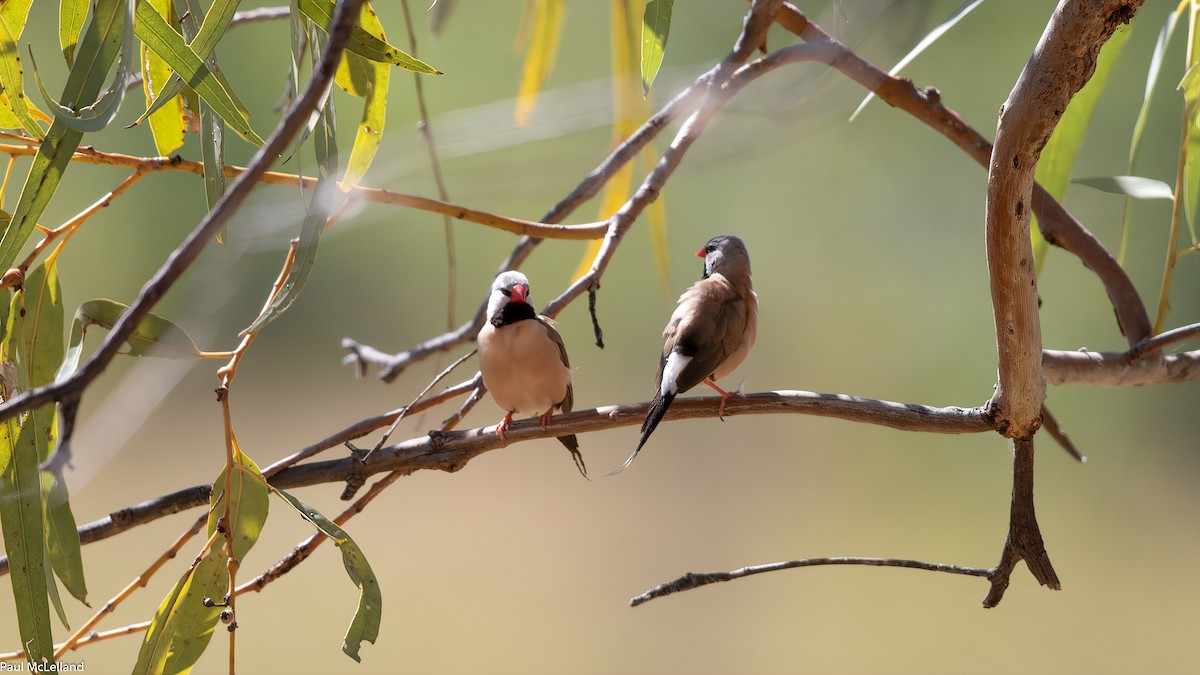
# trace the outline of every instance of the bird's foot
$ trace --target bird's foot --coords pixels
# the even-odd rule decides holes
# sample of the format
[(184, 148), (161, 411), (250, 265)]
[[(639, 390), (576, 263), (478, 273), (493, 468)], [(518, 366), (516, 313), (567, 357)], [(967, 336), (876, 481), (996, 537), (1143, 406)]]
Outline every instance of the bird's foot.
[(719, 407), (718, 416), (721, 421), (723, 421), (723, 417), (726, 401), (732, 394), (722, 389), (709, 377), (702, 381), (721, 395), (721, 401)]
[(502, 445), (506, 446), (507, 442), (505, 433), (512, 420), (513, 413), (509, 412), (495, 427), (497, 433), (502, 441)]
[(539, 421), (542, 429), (545, 430), (548, 425), (554, 410), (554, 408), (552, 407), (539, 417)]

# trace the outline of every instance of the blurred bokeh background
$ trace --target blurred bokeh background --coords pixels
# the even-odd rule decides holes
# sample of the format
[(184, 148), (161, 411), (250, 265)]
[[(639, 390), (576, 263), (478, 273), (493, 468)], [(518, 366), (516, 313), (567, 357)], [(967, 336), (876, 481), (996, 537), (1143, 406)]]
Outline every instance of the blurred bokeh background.
[[(1200, 671), (1200, 383), (1132, 388), (1052, 387), (1047, 403), (1089, 459), (1081, 466), (1048, 441), (1039, 445), (1036, 509), (1063, 591), (1041, 589), (1021, 565), (1001, 606), (981, 609), (988, 584), (980, 579), (893, 569), (825, 567), (784, 572), (708, 587), (630, 609), (628, 598), (688, 571), (715, 571), (796, 558), (842, 555), (899, 557), (985, 567), (997, 561), (1008, 525), (1010, 453), (1002, 437), (921, 435), (804, 416), (760, 416), (664, 424), (630, 471), (586, 483), (554, 440), (523, 443), (483, 455), (455, 474), (425, 473), (403, 479), (347, 525), (379, 576), (385, 603), (381, 636), (354, 666), (339, 649), (358, 596), (330, 545), (261, 594), (239, 600), (238, 665), (243, 672), (584, 673), (1192, 673)], [(681, 291), (702, 271), (692, 252), (714, 234), (737, 233), (748, 243), (762, 308), (758, 348), (726, 384), (751, 390), (804, 389), (934, 405), (980, 405), (995, 381), (995, 352), (983, 246), (985, 171), (932, 130), (878, 101), (847, 123), (864, 91), (821, 66), (803, 65), (771, 73), (746, 91), (697, 143), (664, 191), (669, 223), (670, 277), (664, 286), (655, 270), (644, 219), (635, 224), (605, 276), (598, 306), (607, 348), (596, 349), (584, 301), (558, 317), (576, 369), (576, 408), (645, 400), (651, 393), (663, 326)], [(367, 205), (325, 236), (315, 272), (298, 304), (263, 333), (240, 368), (232, 395), (234, 422), (243, 449), (263, 466), (361, 419), (404, 405), (466, 347), (411, 368), (390, 386), (341, 366), (343, 336), (397, 352), (447, 328), (446, 255), (441, 217), (402, 208)], [(447, 73), (424, 82), (452, 202), (534, 220), (576, 185), (611, 148), (608, 2), (569, 2), (558, 61), (528, 127), (512, 124), (522, 58), (514, 49), (524, 2), (458, 3), (438, 38), (418, 24), (419, 56)], [(224, 456), (214, 363), (120, 360), (86, 396), (70, 486), (79, 521), (216, 477)], [(68, 311), (93, 296), (128, 301), (204, 212), (203, 187), (195, 175), (165, 173), (149, 177), (85, 226), (62, 256), (60, 271)], [(259, 309), (302, 213), (297, 189), (263, 186), (232, 225), (229, 246), (212, 246), (159, 308), (211, 349), (228, 349)], [(905, 70), (919, 86), (937, 86), (947, 104), (990, 138), (997, 113), (1054, 7), (1054, 2), (987, 2)], [(1075, 175), (1122, 175), (1155, 38), (1174, 2), (1148, 0), (1097, 112)], [(800, 2), (807, 14), (885, 69), (961, 4), (959, 0), (896, 2)], [(1046, 347), (1121, 350), (1125, 346), (1101, 286), (1076, 259), (1055, 249), (1039, 282)], [(664, 69), (651, 96), (657, 106), (725, 55), (741, 27), (743, 1), (677, 2)], [(221, 44), (222, 66), (265, 133), (285, 81), (288, 25), (278, 22), (241, 26)], [(365, 183), (433, 197), (436, 193), (418, 133), (411, 74), (394, 71), (383, 150)], [(156, 557), (199, 512), (172, 516), (84, 549), (91, 605), (98, 608)], [(1173, 183), (1180, 131), (1183, 29), (1168, 52), (1137, 173)], [(515, 236), (457, 222), (457, 325), (475, 310)], [(1149, 306), (1157, 301), (1170, 214), (1168, 202), (1135, 203), (1126, 267)], [(124, 170), (76, 164), (42, 222), (59, 224), (118, 184)], [(586, 246), (580, 242), (545, 242), (525, 266), (540, 304), (564, 289)], [(290, 550), (311, 529), (276, 500), (265, 533), (240, 570), (246, 580)], [(1121, 200), (1072, 185), (1066, 203), (1112, 250), (1119, 243)], [(147, 620), (200, 544), (196, 541), (101, 626), (106, 629)], [(637, 439), (632, 427), (581, 437), (583, 453), (597, 478), (621, 463)], [(1200, 261), (1190, 255), (1176, 269), (1168, 328), (1200, 317)], [(141, 638), (127, 636), (69, 654), (95, 674), (131, 669)], [(148, 129), (111, 129), (89, 139), (99, 148), (153, 155)], [(23, 37), (47, 54), (43, 77), (62, 82), (49, 23)], [(342, 511), (339, 485), (297, 491), (330, 517)], [(449, 415), (449, 405), (412, 418), (394, 437), (419, 435)], [(5, 650), (17, 648), (11, 596), (0, 593), (0, 630)], [(224, 672), (227, 641), (220, 630), (196, 673)], [(375, 3), (394, 43), (405, 43), (398, 2)], [(489, 398), (472, 412), (465, 426), (492, 425), (502, 414)], [(339, 99), (347, 150), (360, 103)], [(252, 150), (230, 134), (229, 162), (244, 165)], [(276, 169), (313, 171), (303, 152)], [(67, 599), (73, 626), (92, 612)], [(568, 222), (597, 220), (594, 202)], [(771, 47), (793, 41), (776, 29)], [(136, 95), (120, 119), (137, 116)], [(194, 139), (182, 154), (199, 158)]]

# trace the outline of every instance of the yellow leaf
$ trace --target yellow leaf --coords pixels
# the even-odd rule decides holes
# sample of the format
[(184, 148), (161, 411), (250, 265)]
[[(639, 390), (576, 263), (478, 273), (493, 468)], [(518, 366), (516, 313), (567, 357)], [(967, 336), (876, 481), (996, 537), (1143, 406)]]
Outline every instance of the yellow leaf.
[(534, 11), (534, 22), (532, 38), (527, 50), (521, 82), (519, 87), (515, 117), (516, 124), (521, 127), (527, 122), (536, 102), (537, 96), (553, 65), (561, 33), (564, 10), (563, 0), (535, 0)]

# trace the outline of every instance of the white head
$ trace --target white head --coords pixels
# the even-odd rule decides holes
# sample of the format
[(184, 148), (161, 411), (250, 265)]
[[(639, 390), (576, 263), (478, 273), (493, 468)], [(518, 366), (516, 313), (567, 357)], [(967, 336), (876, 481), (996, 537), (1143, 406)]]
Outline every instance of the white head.
[(487, 317), (489, 321), (495, 323), (499, 318), (507, 305), (511, 302), (530, 304), (530, 283), (523, 273), (513, 270), (502, 273), (496, 277), (491, 287), (491, 291), (488, 302)]

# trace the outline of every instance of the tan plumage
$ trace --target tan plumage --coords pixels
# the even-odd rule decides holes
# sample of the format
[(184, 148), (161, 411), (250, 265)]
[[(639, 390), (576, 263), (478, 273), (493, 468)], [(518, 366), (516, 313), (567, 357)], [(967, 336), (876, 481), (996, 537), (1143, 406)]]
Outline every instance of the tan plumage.
[[(488, 306), (488, 321), (478, 334), (478, 350), (483, 380), (497, 404), (508, 413), (495, 428), (502, 439), (514, 413), (539, 416), (543, 427), (547, 426), (555, 408), (569, 413), (573, 405), (573, 391), (569, 361), (564, 341), (548, 317), (537, 315), (528, 301), (529, 281), (521, 272), (509, 271), (498, 276), (493, 284)], [(586, 471), (575, 434), (557, 437), (571, 453), (580, 472), (586, 477)]]
[(758, 300), (753, 290), (749, 257), (743, 242), (736, 236), (719, 236), (710, 240), (696, 255), (705, 259), (704, 276), (683, 293), (663, 333), (664, 345), (657, 376), (655, 394), (643, 424), (639, 443), (628, 459), (615, 473), (622, 471), (630, 465), (650, 436), (676, 396), (703, 382), (718, 391), (722, 397), (719, 415), (723, 413), (725, 399), (730, 395), (715, 384), (715, 380), (728, 374), (744, 361), (756, 339)]

